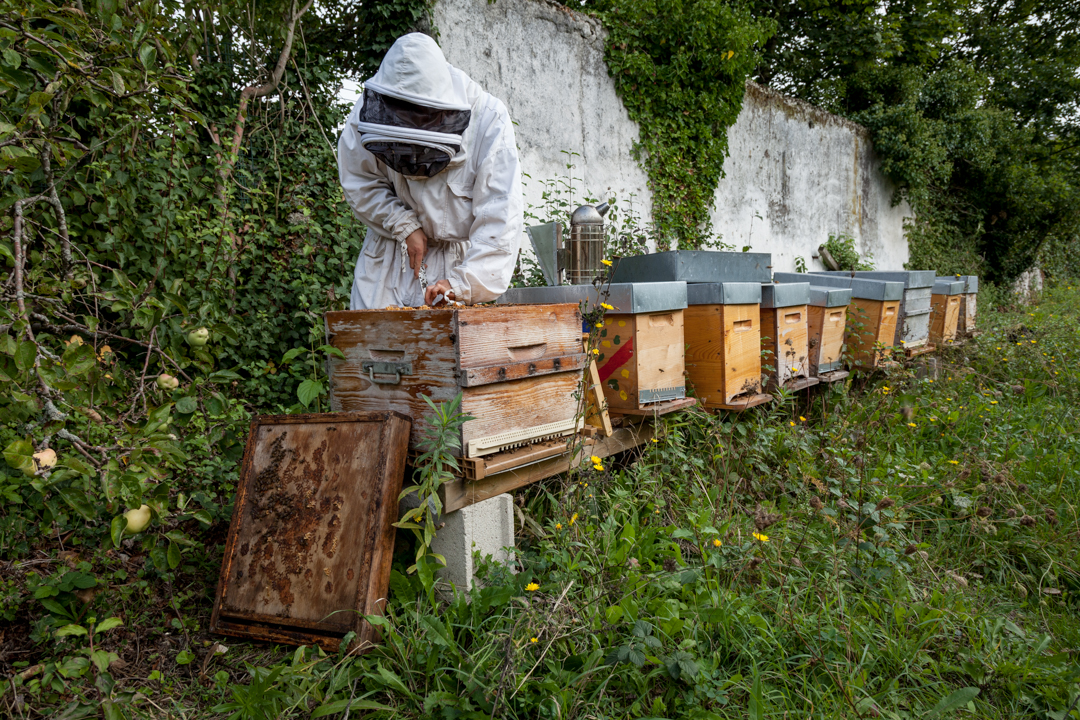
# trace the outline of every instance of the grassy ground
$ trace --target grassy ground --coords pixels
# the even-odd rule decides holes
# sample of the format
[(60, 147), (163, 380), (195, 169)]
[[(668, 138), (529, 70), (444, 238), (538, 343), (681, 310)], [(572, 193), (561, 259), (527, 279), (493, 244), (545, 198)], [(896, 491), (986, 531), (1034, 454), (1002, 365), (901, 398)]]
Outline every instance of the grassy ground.
[[(360, 659), (211, 638), (206, 629), (227, 522), (190, 523), (187, 532), (199, 542), (170, 573), (157, 572), (134, 544), (117, 551), (38, 540), (17, 554), (7, 547), (0, 587), (0, 671), (8, 678), (0, 706), (13, 717), (82, 716), (259, 718), (325, 716), (598, 718), (975, 717), (1080, 718), (1080, 482), (1078, 425), (1080, 389), (1080, 290), (1064, 287), (1051, 291), (1039, 306), (981, 313), (982, 336), (960, 349), (942, 352), (943, 373), (937, 380), (918, 379), (911, 368), (855, 378), (847, 388), (821, 389), (734, 418), (688, 413), (665, 421), (659, 442), (596, 471), (551, 480), (518, 493), (520, 574), (489, 568), (486, 587), (445, 603), (404, 570), (413, 557), (402, 534), (381, 647)], [(229, 494), (236, 475), (232, 463), (192, 472), (193, 492)]]

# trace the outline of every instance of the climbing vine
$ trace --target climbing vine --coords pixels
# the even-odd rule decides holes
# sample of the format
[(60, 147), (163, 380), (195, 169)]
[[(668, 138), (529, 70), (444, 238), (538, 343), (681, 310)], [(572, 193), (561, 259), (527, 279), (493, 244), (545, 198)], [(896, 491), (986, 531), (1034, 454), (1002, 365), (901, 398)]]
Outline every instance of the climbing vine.
[(606, 61), (621, 99), (640, 130), (640, 140), (635, 149), (649, 177), (653, 198), (653, 217), (659, 247), (696, 248), (711, 237), (710, 211), (728, 150), (728, 128), (736, 121), (742, 106), (746, 80), (758, 63), (758, 48), (774, 33), (775, 24), (770, 19), (755, 19), (747, 9), (718, 0), (606, 0), (592, 6), (608, 30)]

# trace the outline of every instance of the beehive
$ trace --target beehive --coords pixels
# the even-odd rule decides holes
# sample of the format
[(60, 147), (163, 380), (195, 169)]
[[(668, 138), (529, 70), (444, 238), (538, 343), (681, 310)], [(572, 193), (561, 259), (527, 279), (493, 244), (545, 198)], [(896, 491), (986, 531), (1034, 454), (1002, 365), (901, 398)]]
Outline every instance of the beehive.
[(587, 361), (581, 339), (581, 315), (577, 304), (555, 304), (542, 306), (482, 307), (342, 311), (327, 313), (326, 324), (331, 344), (344, 353), (345, 359), (332, 359), (329, 364), (332, 409), (336, 411), (398, 411), (413, 418), (411, 447), (417, 448), (433, 418), (425, 397), (442, 404), (462, 393), (461, 412), (473, 417), (460, 427), (461, 456), (474, 457), (499, 452), (526, 441), (572, 435), (579, 425), (578, 390)]
[(763, 284), (760, 311), (761, 339), (763, 374), (769, 384), (776, 384), (787, 389), (796, 390), (817, 384), (818, 380), (810, 375), (808, 336), (808, 317), (809, 283)]
[(944, 280), (936, 282), (933, 288), (932, 303), (933, 308), (930, 329), (931, 342), (938, 346), (956, 341), (958, 323), (962, 305), (964, 300), (963, 293), (966, 283), (962, 281)]
[(599, 375), (610, 411), (640, 410), (661, 402), (685, 398), (684, 310), (686, 306), (686, 282), (656, 282), (652, 283), (613, 283), (598, 290), (590, 285), (520, 288), (511, 289), (499, 299), (499, 303), (540, 303), (575, 299), (588, 310), (604, 304), (613, 308), (606, 311), (600, 331), (596, 359)]
[(846, 328), (847, 308), (851, 300), (851, 289), (811, 285), (808, 312), (808, 336), (810, 371), (811, 375), (820, 378), (829, 374), (829, 379), (842, 379), (844, 339)]
[[(849, 288), (852, 292), (852, 299), (848, 307), (846, 342), (851, 350), (854, 364), (859, 367), (872, 368), (879, 367), (887, 358), (894, 344), (900, 304), (904, 290), (903, 283), (899, 282), (852, 277), (851, 273), (816, 273), (811, 275), (815, 284), (831, 287)], [(777, 273), (776, 278), (781, 282), (794, 281), (807, 276), (791, 273)]]
[(687, 286), (687, 308), (685, 312), (686, 362), (687, 375), (699, 403), (707, 409), (746, 409), (770, 400), (770, 396), (761, 394), (760, 306), (762, 284), (753, 282), (742, 283), (727, 282), (723, 283), (695, 283)]
[[(856, 271), (853, 276), (864, 279), (903, 283), (904, 289), (901, 299), (894, 337), (892, 344), (902, 348), (910, 355), (932, 350), (929, 335), (932, 290), (935, 280), (935, 273), (931, 271)], [(846, 271), (828, 271), (832, 275), (852, 275)]]
[(961, 303), (957, 328), (957, 337), (974, 337), (976, 333), (976, 317), (978, 285), (978, 276), (968, 275), (954, 275), (956, 276), (938, 277), (937, 281), (964, 281), (963, 299)]

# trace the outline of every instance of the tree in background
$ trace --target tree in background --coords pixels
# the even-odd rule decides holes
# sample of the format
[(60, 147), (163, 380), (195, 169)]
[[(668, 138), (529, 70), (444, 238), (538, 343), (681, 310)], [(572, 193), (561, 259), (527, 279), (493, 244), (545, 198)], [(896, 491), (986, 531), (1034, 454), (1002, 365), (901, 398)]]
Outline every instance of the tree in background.
[(1080, 6), (1048, 0), (973, 2), (969, 0), (928, 0), (825, 2), (821, 0), (757, 1), (754, 11), (776, 20), (778, 31), (766, 44), (754, 79), (864, 124), (870, 129), (885, 172), (896, 182), (917, 213), (909, 228), (913, 267), (933, 267), (940, 271), (972, 272), (1007, 281), (1029, 267), (1041, 254), (1051, 260), (1051, 271), (1076, 273), (1080, 268), (1061, 266), (1067, 248), (1075, 243), (1080, 226), (1080, 178), (1078, 174), (1077, 135), (1080, 128)]

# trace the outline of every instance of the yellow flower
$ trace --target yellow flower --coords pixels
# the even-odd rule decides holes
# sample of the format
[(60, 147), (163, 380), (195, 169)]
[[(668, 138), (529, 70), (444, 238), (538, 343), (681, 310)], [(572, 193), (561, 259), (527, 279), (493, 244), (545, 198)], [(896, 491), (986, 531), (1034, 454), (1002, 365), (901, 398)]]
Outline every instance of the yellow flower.
[(755, 532), (751, 535), (757, 540), (764, 543), (769, 541), (769, 536), (762, 533)]
[(916, 428), (918, 426), (914, 423), (910, 422), (909, 421), (908, 426), (912, 428)]
[(590, 459), (593, 464), (597, 464), (601, 463), (601, 458), (595, 455), (591, 455)]
[(999, 403), (997, 402), (999, 401), (990, 401), (990, 404), (994, 405)]
[(591, 350), (594, 355), (599, 355), (600, 353), (599, 349), (595, 348)]
[(557, 523), (555, 527), (557, 531), (562, 529), (562, 525), (561, 523)]
[(794, 427), (797, 424), (793, 421), (790, 421), (790, 426)]
[(802, 416), (800, 416), (799, 419), (802, 422), (806, 422), (806, 418)]
[(958, 461), (954, 460), (949, 460), (947, 461), (951, 464), (958, 465), (959, 463)]
[(583, 487), (588, 487), (588, 483), (586, 482), (582, 484), (585, 486)]
[(593, 465), (594, 469), (598, 471), (603, 471), (604, 469), (603, 465), (598, 463)]
[(601, 303), (601, 307), (605, 310), (609, 311), (615, 309), (610, 305), (606, 303)]
[(602, 329), (604, 326), (605, 325), (601, 322), (599, 322), (595, 324), (595, 327), (598, 329)]
[(574, 513), (571, 518), (570, 523), (570, 525), (573, 525), (578, 518), (578, 514)]
[(605, 259), (601, 261), (603, 265), (608, 266), (612, 266), (612, 261)]
[(715, 539), (711, 542), (715, 547), (719, 547), (722, 545), (722, 541), (719, 539)]
[(530, 639), (530, 643), (536, 643), (538, 642), (538, 638), (537, 637), (533, 637), (531, 638)]
[(658, 443), (659, 441), (656, 437), (652, 438), (652, 442), (654, 443)]
[(525, 586), (526, 591), (533, 592), (539, 590), (540, 586), (536, 582), (532, 582)]

